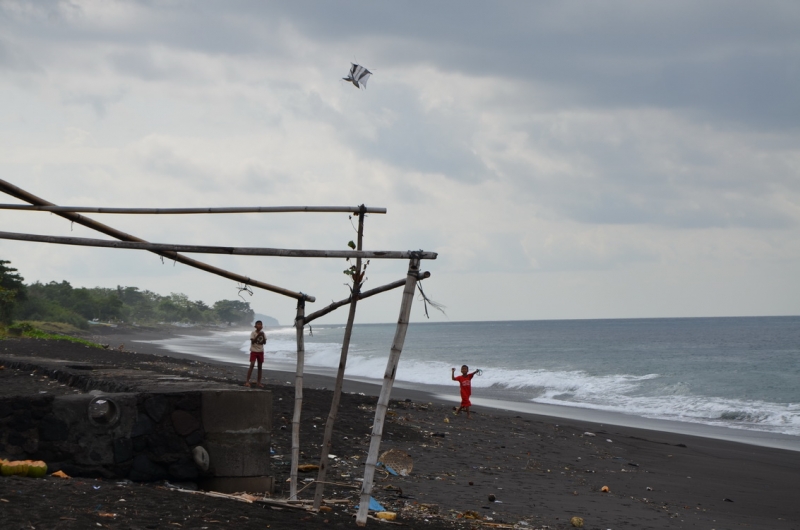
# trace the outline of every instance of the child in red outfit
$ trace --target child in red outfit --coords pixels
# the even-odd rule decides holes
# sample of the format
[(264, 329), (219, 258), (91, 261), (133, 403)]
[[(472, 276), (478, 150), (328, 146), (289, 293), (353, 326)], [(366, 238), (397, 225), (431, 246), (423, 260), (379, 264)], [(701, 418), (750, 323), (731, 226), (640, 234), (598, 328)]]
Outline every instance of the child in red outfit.
[(467, 418), (471, 420), (470, 410), (471, 404), (470, 400), (471, 392), (471, 380), (478, 371), (477, 369), (471, 373), (468, 373), (468, 365), (462, 365), (461, 370), (461, 376), (455, 376), (455, 368), (452, 368), (451, 377), (453, 381), (457, 381), (460, 383), (461, 399), (461, 405), (454, 414), (458, 415), (462, 410), (466, 411)]

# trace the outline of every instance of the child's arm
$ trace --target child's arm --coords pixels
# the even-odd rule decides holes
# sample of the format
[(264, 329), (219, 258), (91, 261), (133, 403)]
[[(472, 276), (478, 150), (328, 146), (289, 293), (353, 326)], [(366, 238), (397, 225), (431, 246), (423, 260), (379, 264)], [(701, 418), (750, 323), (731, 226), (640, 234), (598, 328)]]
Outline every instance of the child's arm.
[(473, 376), (481, 370), (477, 369), (468, 375)]
[(455, 376), (455, 368), (452, 368), (451, 371), (451, 378), (453, 381), (457, 381), (456, 377)]

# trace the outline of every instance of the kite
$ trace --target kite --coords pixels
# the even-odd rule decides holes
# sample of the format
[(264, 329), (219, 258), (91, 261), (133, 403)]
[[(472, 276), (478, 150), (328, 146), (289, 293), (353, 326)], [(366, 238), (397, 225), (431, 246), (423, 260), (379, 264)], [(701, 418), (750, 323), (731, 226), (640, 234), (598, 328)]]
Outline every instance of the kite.
[(348, 76), (342, 79), (351, 82), (357, 88), (361, 88), (362, 84), (365, 89), (369, 78), (372, 73), (364, 67), (351, 62), (351, 67)]

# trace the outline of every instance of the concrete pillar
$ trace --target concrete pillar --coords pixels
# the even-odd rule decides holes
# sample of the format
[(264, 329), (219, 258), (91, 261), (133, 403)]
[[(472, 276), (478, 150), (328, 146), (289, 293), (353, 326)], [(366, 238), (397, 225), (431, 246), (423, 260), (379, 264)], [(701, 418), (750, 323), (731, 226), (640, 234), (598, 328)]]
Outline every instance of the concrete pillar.
[(203, 445), (207, 452), (210, 460), (209, 471), (211, 477), (204, 480), (199, 484), (201, 488), (223, 492), (250, 491), (250, 492), (273, 491), (273, 483), (270, 474), (270, 452), (272, 417), (272, 394), (268, 391), (237, 390), (202, 391), (202, 421), (206, 437)]

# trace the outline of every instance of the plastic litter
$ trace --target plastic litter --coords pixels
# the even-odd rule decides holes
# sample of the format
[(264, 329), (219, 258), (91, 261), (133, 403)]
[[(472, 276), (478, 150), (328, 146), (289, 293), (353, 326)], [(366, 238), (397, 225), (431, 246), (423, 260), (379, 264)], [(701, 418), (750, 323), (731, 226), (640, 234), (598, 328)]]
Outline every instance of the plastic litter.
[[(370, 496), (369, 508), (369, 511), (382, 512), (386, 512), (386, 510), (374, 497)], [(359, 509), (360, 505), (356, 505), (354, 509)]]

